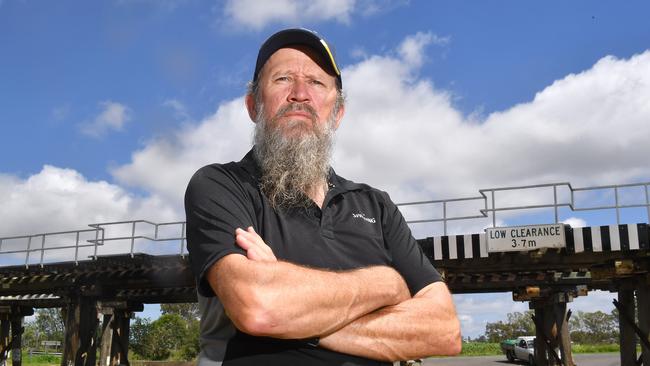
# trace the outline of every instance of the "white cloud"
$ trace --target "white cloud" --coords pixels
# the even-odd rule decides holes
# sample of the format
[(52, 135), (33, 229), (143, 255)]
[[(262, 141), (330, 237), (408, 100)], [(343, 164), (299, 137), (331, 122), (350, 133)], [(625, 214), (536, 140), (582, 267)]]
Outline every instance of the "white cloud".
[(443, 45), (449, 43), (450, 37), (441, 37), (429, 32), (425, 33), (419, 32), (412, 36), (408, 36), (401, 44), (398, 48), (398, 52), (402, 60), (410, 67), (414, 69), (421, 67), (425, 58), (425, 47), (430, 44)]
[(477, 188), (555, 181), (569, 181), (578, 185), (628, 182), (648, 177), (648, 155), (650, 147), (644, 140), (650, 133), (650, 109), (645, 101), (650, 95), (650, 51), (626, 60), (605, 57), (589, 70), (562, 79), (540, 92), (533, 101), (491, 115), (479, 123), (467, 119), (453, 107), (447, 92), (435, 89), (427, 80), (411, 79), (412, 71), (404, 60), (376, 56), (348, 68), (344, 76), (349, 96), (348, 112), (340, 131), (336, 161), (340, 172), (352, 172), (363, 180), (374, 182), (399, 194), (402, 200), (411, 198), (407, 193), (421, 191), (420, 198), (476, 195)]
[(178, 217), (178, 211), (174, 211), (170, 206), (155, 196), (144, 198), (132, 195), (119, 186), (103, 181), (88, 181), (78, 171), (46, 165), (40, 172), (24, 179), (9, 175), (0, 175), (0, 194), (3, 198), (3, 203), (0, 207), (1, 232), (0, 237), (55, 231), (76, 230), (82, 228), (91, 223), (148, 218), (152, 220), (170, 220)]
[[(469, 336), (473, 338), (477, 337), (485, 333), (485, 327), (488, 322), (507, 321), (507, 313), (522, 312), (526, 312), (529, 308), (527, 302), (512, 301), (512, 292), (504, 292), (500, 293), (470, 294), (454, 295), (454, 300), (459, 318), (461, 321), (461, 330), (464, 337)], [(587, 296), (576, 297), (574, 301), (567, 304), (567, 308), (572, 310), (574, 313), (578, 311), (590, 312), (601, 311), (609, 313), (614, 309), (612, 299), (616, 298), (617, 294), (601, 291), (590, 291)]]
[(241, 159), (246, 152), (250, 149), (253, 124), (249, 119), (245, 109), (243, 97), (232, 101), (222, 104), (216, 113), (196, 125), (190, 125), (179, 131), (172, 138), (152, 140), (145, 148), (133, 154), (131, 163), (117, 168), (113, 171), (114, 176), (123, 184), (141, 187), (162, 197), (175, 206), (182, 206), (183, 195), (188, 181), (193, 173), (202, 166), (214, 162), (224, 162)]
[(259, 30), (272, 23), (287, 24), (306, 23), (333, 20), (343, 23), (349, 23), (351, 15), (355, 7), (355, 0), (281, 0), (262, 2), (254, 0), (228, 0), (224, 7), (224, 14), (227, 22), (248, 28)]
[[(475, 196), (479, 188), (557, 181), (568, 181), (578, 186), (648, 180), (650, 147), (646, 140), (650, 133), (650, 50), (625, 60), (606, 56), (588, 70), (567, 76), (540, 91), (532, 100), (477, 120), (466, 116), (454, 107), (449, 92), (435, 88), (429, 80), (418, 77), (418, 70), (426, 56), (426, 45), (436, 43), (433, 35), (420, 33), (408, 38), (390, 55), (372, 55), (342, 71), (348, 95), (347, 114), (339, 131), (334, 165), (338, 173), (351, 179), (368, 182), (391, 193), (396, 201)], [(89, 181), (74, 170), (45, 166), (42, 171), (24, 180), (11, 175), (0, 175), (0, 195), (5, 200), (0, 208), (3, 236), (37, 231), (75, 229), (92, 222), (143, 218), (161, 221), (182, 219), (182, 196), (191, 174), (203, 164), (239, 160), (250, 147), (252, 127), (245, 110), (242, 97), (221, 104), (213, 115), (195, 124), (185, 124), (172, 138), (152, 139), (140, 150), (133, 153), (131, 162), (111, 171), (119, 183), (143, 189), (149, 196), (139, 198), (116, 184)], [(456, 296), (460, 314), (468, 323), (465, 333), (484, 332), (484, 321), (500, 320), (478, 314), (477, 310), (510, 312), (525, 310), (525, 304), (511, 302), (509, 294), (475, 301)], [(98, 135), (123, 126), (129, 119), (129, 108), (118, 103), (104, 102), (102, 112), (91, 124)], [(602, 308), (601, 300), (610, 296), (597, 294), (575, 301), (575, 307), (581, 309)], [(182, 112), (182, 105), (170, 101), (169, 106)], [(452, 231), (461, 232), (464, 227), (453, 224)], [(287, 5), (308, 6), (303, 3), (289, 1)], [(579, 223), (580, 218), (572, 217), (568, 222)]]
[(86, 135), (93, 137), (101, 137), (110, 131), (118, 131), (122, 130), (125, 123), (131, 120), (132, 111), (126, 105), (110, 101), (100, 102), (101, 109), (100, 113), (90, 122), (81, 125), (81, 132)]
[(464, 338), (468, 336), (475, 338), (485, 333), (486, 325), (489, 322), (494, 322), (506, 319), (507, 313), (520, 312), (524, 312), (528, 310), (527, 303), (512, 301), (512, 292), (501, 292), (503, 293), (479, 294), (470, 294), (454, 295), (454, 301), (459, 318), (461, 322), (461, 332)]
[(186, 107), (181, 101), (174, 99), (167, 99), (163, 104), (163, 106), (170, 108), (174, 111), (174, 115), (177, 120), (186, 121), (191, 119)]
[(563, 221), (564, 224), (568, 224), (569, 225), (573, 228), (586, 227), (587, 225), (586, 221), (584, 219), (573, 217), (571, 217), (564, 220)]
[[(425, 47), (437, 37), (427, 33), (419, 33), (406, 39), (396, 52), (369, 57), (344, 69), (343, 76), (348, 96), (346, 115), (337, 136), (334, 165), (338, 173), (351, 179), (367, 182), (388, 191), (397, 202), (431, 199), (477, 196), (479, 188), (486, 188), (546, 182), (570, 182), (577, 186), (628, 182), (648, 179), (650, 147), (645, 141), (650, 134), (650, 108), (646, 102), (650, 97), (650, 50), (626, 60), (606, 56), (588, 70), (562, 78), (538, 93), (533, 100), (489, 115), (481, 122), (468, 117), (454, 107), (449, 92), (434, 88), (430, 81), (418, 76), (418, 67), (426, 52)], [(245, 111), (242, 97), (220, 105), (216, 113), (197, 124), (184, 126), (172, 139), (153, 140), (143, 149), (134, 153), (131, 163), (113, 170), (115, 177), (122, 183), (143, 188), (172, 202), (181, 202), (187, 180), (197, 168), (207, 163), (239, 160), (250, 147), (252, 125)], [(462, 232), (464, 221), (451, 224), (454, 232)], [(486, 223), (473, 224), (480, 230)]]

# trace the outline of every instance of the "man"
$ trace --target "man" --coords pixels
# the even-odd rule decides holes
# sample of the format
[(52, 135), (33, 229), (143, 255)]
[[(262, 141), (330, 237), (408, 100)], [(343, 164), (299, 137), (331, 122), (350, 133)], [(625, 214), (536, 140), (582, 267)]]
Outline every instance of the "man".
[(398, 210), (386, 194), (363, 184), (354, 183), (336, 175), (329, 165), (334, 131), (338, 128), (345, 111), (341, 74), (329, 45), (315, 33), (305, 29), (287, 29), (272, 35), (260, 48), (252, 81), (246, 97), (246, 106), (251, 119), (256, 123), (253, 149), (240, 162), (210, 165), (200, 169), (190, 181), (185, 198), (188, 246), (192, 267), (197, 277), (199, 299), (203, 310), (200, 365), (292, 365), (385, 365), (391, 362), (433, 355), (456, 354), (460, 351), (460, 330), (451, 297), (439, 274), (424, 256)]

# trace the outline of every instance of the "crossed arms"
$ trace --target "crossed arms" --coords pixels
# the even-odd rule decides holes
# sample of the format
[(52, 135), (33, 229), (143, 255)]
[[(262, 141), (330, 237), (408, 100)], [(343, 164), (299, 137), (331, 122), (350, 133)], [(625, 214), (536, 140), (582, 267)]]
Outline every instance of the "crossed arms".
[(228, 315), (238, 329), (251, 335), (293, 339), (319, 337), (321, 347), (340, 352), (385, 361), (403, 360), (435, 355), (452, 355), (460, 352), (460, 328), (450, 293), (442, 282), (431, 283), (412, 297), (403, 279), (394, 269), (384, 266), (376, 266), (340, 272), (315, 269), (277, 260), (271, 249), (251, 227), (247, 231), (236, 229), (236, 243), (245, 250), (247, 255), (230, 254), (217, 261), (206, 274), (208, 282), (222, 302)]

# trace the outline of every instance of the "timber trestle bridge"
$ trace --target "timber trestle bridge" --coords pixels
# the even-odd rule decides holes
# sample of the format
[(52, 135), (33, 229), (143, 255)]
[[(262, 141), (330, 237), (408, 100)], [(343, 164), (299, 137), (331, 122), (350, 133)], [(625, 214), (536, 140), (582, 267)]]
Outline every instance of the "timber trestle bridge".
[[(650, 217), (649, 183), (576, 188), (565, 182), (538, 185), (485, 189), (477, 197), (404, 203), (399, 205), (407, 218), (424, 215), (428, 217), (408, 221), (414, 230), (426, 222), (443, 235), (432, 235), (418, 241), (424, 252), (443, 275), (452, 293), (512, 292), (515, 301), (527, 301), (535, 313), (536, 335), (536, 365), (572, 365), (568, 321), (567, 303), (594, 290), (617, 292), (615, 303), (620, 315), (621, 365), (650, 365), (650, 232), (648, 224)], [(24, 316), (33, 315), (35, 308), (64, 308), (65, 338), (61, 365), (128, 365), (129, 321), (146, 303), (196, 302), (197, 295), (185, 248), (185, 222), (156, 223), (144, 220), (93, 224), (87, 229), (0, 238), (0, 361), (6, 361), (10, 353), (13, 365), (20, 365)], [(601, 225), (572, 227), (560, 221), (582, 212), (602, 215), (588, 221), (600, 221)], [(479, 229), (467, 229), (466, 222), (478, 221)], [(637, 357), (636, 344), (641, 343), (642, 354)], [(463, 234), (449, 234), (450, 228)]]

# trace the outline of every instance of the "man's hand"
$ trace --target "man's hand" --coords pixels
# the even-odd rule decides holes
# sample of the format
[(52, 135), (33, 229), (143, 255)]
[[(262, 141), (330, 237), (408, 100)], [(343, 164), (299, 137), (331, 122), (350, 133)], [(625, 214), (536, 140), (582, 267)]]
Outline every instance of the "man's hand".
[(237, 229), (235, 233), (235, 243), (246, 251), (246, 257), (238, 254), (229, 254), (217, 261), (208, 271), (207, 280), (223, 304), (228, 315), (238, 329), (252, 335), (299, 339), (330, 334), (360, 317), (386, 306), (395, 305), (411, 297), (403, 277), (392, 268), (385, 266), (376, 266), (338, 272), (310, 268), (277, 260), (272, 250), (250, 226), (247, 230)]
[(254, 261), (265, 262), (276, 262), (277, 260), (272, 250), (255, 231), (253, 227), (248, 227), (246, 231), (240, 228), (236, 228), (236, 243), (247, 252), (247, 258)]
[(389, 306), (379, 309), (356, 320), (329, 336), (321, 338), (320, 343), (322, 347), (340, 352), (379, 360), (390, 361), (405, 360), (437, 355), (457, 355), (461, 350), (460, 324), (457, 317), (451, 295), (443, 282), (435, 282), (422, 289), (412, 298), (393, 306)]
[[(430, 285), (423, 289), (412, 299), (408, 296), (401, 302), (374, 311), (346, 325), (341, 329), (321, 339), (321, 346), (337, 351), (366, 357), (391, 361), (438, 355), (457, 354), (460, 350), (460, 328), (451, 297), (444, 283), (439, 282)], [(238, 228), (236, 232), (236, 243), (246, 251), (248, 260), (260, 262), (278, 262), (273, 251), (255, 231), (251, 226), (245, 230)]]

